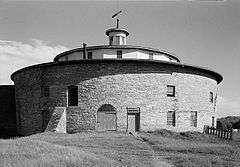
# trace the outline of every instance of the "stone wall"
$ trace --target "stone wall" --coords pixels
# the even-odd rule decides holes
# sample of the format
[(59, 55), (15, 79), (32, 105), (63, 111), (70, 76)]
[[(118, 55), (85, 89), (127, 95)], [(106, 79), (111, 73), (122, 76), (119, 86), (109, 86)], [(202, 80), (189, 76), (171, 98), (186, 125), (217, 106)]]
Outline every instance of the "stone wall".
[(42, 111), (40, 107), (41, 93), (41, 87), (42, 83), (41, 74), (41, 69), (39, 68), (33, 68), (26, 71), (24, 71), (15, 76), (15, 81), (14, 79), (15, 87), (15, 99), (16, 105), (17, 125), (17, 129), (18, 133), (24, 135), (28, 135), (36, 133), (41, 132), (43, 131), (42, 126)]
[[(71, 133), (86, 130), (94, 130), (96, 127), (96, 114), (98, 109), (104, 104), (112, 104), (117, 110), (117, 129), (120, 131), (126, 131), (127, 125), (127, 112), (126, 107), (140, 107), (140, 130), (151, 130), (163, 128), (179, 131), (193, 130), (202, 131), (203, 125), (211, 125), (211, 117), (215, 115), (214, 104), (210, 102), (209, 97), (210, 90), (216, 96), (217, 87), (217, 83), (213, 76), (190, 68), (185, 68), (181, 66), (173, 66), (170, 64), (128, 61), (123, 62), (119, 61), (106, 62), (88, 61), (80, 62), (70, 64), (46, 66), (35, 68), (31, 68), (15, 74), (14, 79), (16, 86), (16, 93), (17, 111), (21, 116), (21, 125), (19, 124), (22, 134), (26, 134), (35, 133), (41, 131), (42, 122), (40, 121), (42, 116), (40, 111), (44, 108), (66, 107), (67, 117), (67, 132)], [(72, 107), (67, 106), (67, 87), (71, 85), (78, 85), (78, 107)], [(176, 126), (174, 127), (167, 125), (167, 111), (176, 111)], [(190, 115), (191, 111), (198, 111), (198, 126), (194, 127), (190, 126)], [(176, 89), (176, 97), (166, 97), (167, 89), (167, 85), (175, 85)], [(50, 86), (50, 96), (46, 98), (41, 97), (41, 86)]]
[(0, 137), (8, 137), (15, 136), (17, 135), (16, 124), (16, 118), (15, 99), (15, 89), (14, 85), (0, 85)]
[(85, 130), (95, 130), (95, 126), (96, 118), (95, 112), (94, 112), (91, 110), (87, 110), (86, 107), (80, 106), (82, 107), (77, 107), (71, 106), (73, 107), (67, 107), (67, 132), (70, 133), (74, 133), (79, 132)]

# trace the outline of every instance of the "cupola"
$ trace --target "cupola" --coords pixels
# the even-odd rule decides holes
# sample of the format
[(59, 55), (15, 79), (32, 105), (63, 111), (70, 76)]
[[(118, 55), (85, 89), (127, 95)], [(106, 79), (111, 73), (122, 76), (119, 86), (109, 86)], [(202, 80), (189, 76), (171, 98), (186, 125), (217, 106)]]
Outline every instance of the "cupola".
[(129, 32), (128, 31), (124, 29), (120, 29), (119, 26), (119, 21), (117, 18), (117, 27), (115, 28), (111, 28), (107, 30), (106, 29), (106, 34), (109, 38), (109, 45), (126, 45), (126, 38), (129, 34)]

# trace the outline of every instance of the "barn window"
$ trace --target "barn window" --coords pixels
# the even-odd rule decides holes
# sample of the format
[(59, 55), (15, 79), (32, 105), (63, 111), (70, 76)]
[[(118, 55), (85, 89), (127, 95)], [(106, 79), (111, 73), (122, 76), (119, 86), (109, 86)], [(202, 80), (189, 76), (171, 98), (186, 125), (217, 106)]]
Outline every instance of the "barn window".
[(191, 114), (190, 118), (191, 124), (191, 126), (197, 127), (197, 111), (192, 111)]
[(153, 60), (153, 53), (149, 53), (149, 59)]
[(121, 39), (121, 44), (124, 45), (125, 43), (125, 37), (121, 37), (122, 41)]
[(171, 85), (167, 85), (167, 96), (174, 97), (175, 97), (175, 86)]
[(121, 59), (122, 57), (122, 51), (117, 51), (117, 58)]
[(116, 36), (116, 45), (120, 45), (120, 36)]
[(175, 126), (176, 120), (175, 111), (168, 111), (167, 114), (167, 125)]
[(69, 86), (68, 89), (68, 106), (78, 106), (78, 86)]
[(48, 86), (44, 86), (43, 88), (42, 86), (41, 94), (42, 92), (42, 97), (49, 97), (50, 93), (50, 87)]
[(210, 102), (213, 103), (213, 92), (210, 92)]
[(88, 52), (87, 57), (88, 55), (88, 59), (92, 59), (92, 52)]

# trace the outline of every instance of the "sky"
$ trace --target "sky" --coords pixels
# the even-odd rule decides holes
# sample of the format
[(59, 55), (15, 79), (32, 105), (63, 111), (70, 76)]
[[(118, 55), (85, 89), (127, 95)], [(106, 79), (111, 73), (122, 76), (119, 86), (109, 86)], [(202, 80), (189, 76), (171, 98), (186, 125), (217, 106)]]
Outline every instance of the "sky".
[(103, 45), (108, 44), (108, 40), (105, 34), (105, 30), (109, 28), (115, 27), (115, 20), (110, 17), (118, 11), (123, 10), (120, 19), (120, 27), (128, 30), (130, 34), (127, 40), (128, 44), (155, 48), (161, 50), (166, 50), (176, 55), (180, 58), (182, 63), (190, 64), (209, 68), (221, 74), (224, 78), (223, 82), (219, 84), (218, 92), (217, 117), (231, 116), (240, 116), (240, 87), (239, 89), (240, 78), (240, 0), (234, 0), (217, 1), (205, 0), (136, 1), (26, 1), (0, 0), (0, 84), (14, 84), (10, 79), (10, 75), (15, 71), (25, 66), (52, 61), (55, 56), (64, 51), (82, 46), (83, 41), (89, 46), (96, 45)]

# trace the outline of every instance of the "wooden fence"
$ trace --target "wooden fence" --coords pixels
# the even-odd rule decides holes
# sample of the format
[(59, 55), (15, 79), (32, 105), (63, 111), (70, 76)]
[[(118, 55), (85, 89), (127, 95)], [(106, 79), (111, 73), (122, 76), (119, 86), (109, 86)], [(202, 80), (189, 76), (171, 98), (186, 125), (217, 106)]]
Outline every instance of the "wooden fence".
[(220, 138), (232, 140), (232, 136), (233, 132), (232, 128), (231, 130), (225, 130), (217, 129), (214, 127), (210, 127), (206, 125), (204, 127), (204, 131), (203, 133), (211, 135), (214, 135)]

